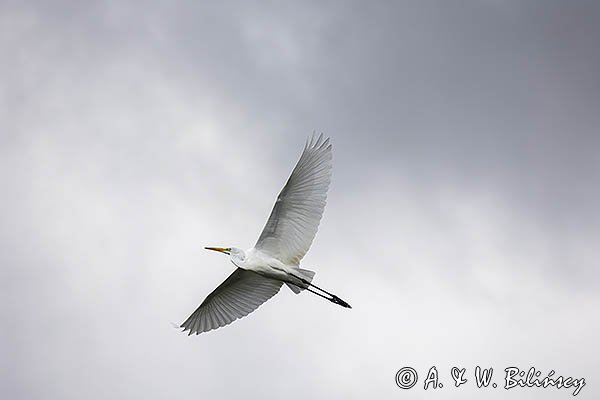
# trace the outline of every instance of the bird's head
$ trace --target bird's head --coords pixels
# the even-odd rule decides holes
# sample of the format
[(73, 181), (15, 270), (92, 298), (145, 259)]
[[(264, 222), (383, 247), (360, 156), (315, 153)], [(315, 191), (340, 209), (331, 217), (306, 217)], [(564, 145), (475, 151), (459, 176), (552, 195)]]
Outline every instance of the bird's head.
[(232, 259), (240, 260), (244, 260), (245, 258), (245, 253), (243, 250), (236, 248), (228, 247), (230, 248), (214, 247), (205, 247), (205, 249), (220, 252), (231, 256)]

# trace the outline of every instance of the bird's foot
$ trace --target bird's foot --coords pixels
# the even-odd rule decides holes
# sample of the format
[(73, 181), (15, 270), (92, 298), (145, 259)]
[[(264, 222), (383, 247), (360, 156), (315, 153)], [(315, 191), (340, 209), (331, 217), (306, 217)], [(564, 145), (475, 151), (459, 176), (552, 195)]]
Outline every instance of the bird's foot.
[(348, 303), (338, 297), (334, 295), (331, 300), (334, 303), (346, 308), (352, 308)]

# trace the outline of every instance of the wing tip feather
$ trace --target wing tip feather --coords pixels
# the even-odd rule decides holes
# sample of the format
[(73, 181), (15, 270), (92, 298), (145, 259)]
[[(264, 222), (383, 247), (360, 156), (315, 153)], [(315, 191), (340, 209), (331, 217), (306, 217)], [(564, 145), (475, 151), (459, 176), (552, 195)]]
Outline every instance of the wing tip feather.
[(330, 137), (326, 137), (323, 132), (320, 132), (318, 136), (316, 136), (316, 131), (313, 131), (312, 135), (308, 137), (305, 143), (304, 150), (310, 150), (314, 149), (317, 150), (321, 150), (325, 149), (327, 150), (331, 150), (331, 143)]

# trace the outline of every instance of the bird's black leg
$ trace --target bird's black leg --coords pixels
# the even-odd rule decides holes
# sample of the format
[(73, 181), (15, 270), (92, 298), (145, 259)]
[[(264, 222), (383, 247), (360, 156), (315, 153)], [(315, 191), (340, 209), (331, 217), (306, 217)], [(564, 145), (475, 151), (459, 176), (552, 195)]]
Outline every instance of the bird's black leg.
[(305, 289), (321, 297), (330, 301), (335, 302), (333, 299), (322, 294), (309, 288), (307, 288)]
[(307, 290), (331, 301), (334, 303), (346, 308), (352, 308), (349, 304), (340, 298), (336, 295), (328, 292), (322, 289), (311, 283), (305, 279), (300, 277), (296, 277), (299, 279), (305, 284), (308, 286), (314, 287), (316, 289), (327, 294), (327, 295), (331, 296), (331, 298), (323, 295), (322, 294), (310, 289), (309, 287), (306, 288)]

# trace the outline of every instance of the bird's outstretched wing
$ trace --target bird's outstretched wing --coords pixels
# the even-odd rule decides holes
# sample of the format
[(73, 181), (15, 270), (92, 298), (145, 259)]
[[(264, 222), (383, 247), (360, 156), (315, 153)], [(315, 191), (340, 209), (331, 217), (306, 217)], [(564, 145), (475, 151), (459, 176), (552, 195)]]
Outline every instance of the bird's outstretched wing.
[(203, 333), (229, 324), (235, 320), (243, 317), (255, 310), (262, 304), (275, 295), (281, 288), (283, 282), (264, 277), (256, 273), (238, 268), (220, 285), (214, 290), (181, 326), (184, 332), (189, 330), (189, 335)]
[(332, 153), (328, 138), (324, 140), (322, 133), (316, 141), (312, 139), (308, 141), (298, 162), (278, 197), (268, 220), (254, 248), (261, 250), (287, 264), (298, 265), (310, 247), (315, 236), (326, 204), (327, 193), (331, 178), (332, 160)]

